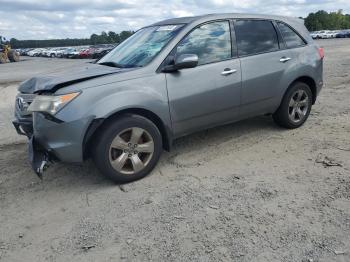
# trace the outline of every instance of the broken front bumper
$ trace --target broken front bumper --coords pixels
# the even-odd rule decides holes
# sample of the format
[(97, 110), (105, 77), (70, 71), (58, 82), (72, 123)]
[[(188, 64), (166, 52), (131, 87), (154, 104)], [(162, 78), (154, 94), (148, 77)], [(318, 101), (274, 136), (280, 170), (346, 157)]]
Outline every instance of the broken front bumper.
[(29, 120), (24, 121), (16, 120), (12, 122), (18, 134), (27, 136), (29, 140), (28, 143), (28, 157), (31, 164), (32, 168), (37, 175), (42, 179), (42, 175), (45, 170), (48, 166), (48, 164), (51, 160), (50, 158), (50, 154), (38, 143), (36, 141), (33, 135), (33, 125), (32, 121), (27, 121)]
[(33, 136), (29, 139), (28, 146), (28, 154), (29, 160), (34, 171), (39, 177), (41, 180), (42, 178), (43, 173), (47, 168), (48, 166), (51, 161), (49, 153), (37, 143), (36, 142), (34, 136)]
[(33, 125), (32, 120), (24, 121), (15, 120), (12, 122), (16, 130), (19, 135), (26, 135), (29, 139), (32, 136), (33, 132)]
[(93, 119), (93, 117), (82, 118), (78, 120), (65, 122), (55, 119), (49, 118), (41, 113), (33, 113), (33, 117), (29, 119), (22, 119), (17, 117), (13, 124), (16, 129), (18, 134), (27, 136), (29, 140), (29, 148), (28, 146), (29, 159), (34, 170), (40, 177), (48, 163), (55, 161), (70, 162), (83, 162), (84, 141), (85, 135), (89, 126)]

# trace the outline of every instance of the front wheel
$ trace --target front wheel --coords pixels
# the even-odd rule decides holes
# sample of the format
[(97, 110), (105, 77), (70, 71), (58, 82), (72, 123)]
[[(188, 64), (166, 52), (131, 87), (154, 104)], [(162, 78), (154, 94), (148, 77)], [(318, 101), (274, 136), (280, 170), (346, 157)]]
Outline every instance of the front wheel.
[(312, 93), (310, 87), (306, 84), (302, 82), (296, 82), (292, 87), (288, 89), (284, 97), (280, 106), (277, 110), (273, 115), (274, 121), (279, 125), (286, 128), (291, 129), (297, 128), (303, 125), (307, 119), (310, 113), (312, 105)]
[(134, 181), (142, 178), (150, 173), (157, 163), (162, 151), (162, 139), (161, 134), (156, 125), (146, 118), (136, 115), (126, 115), (112, 122), (105, 124), (97, 135), (97, 142), (94, 149), (93, 157), (97, 167), (102, 173), (117, 183), (125, 183)]

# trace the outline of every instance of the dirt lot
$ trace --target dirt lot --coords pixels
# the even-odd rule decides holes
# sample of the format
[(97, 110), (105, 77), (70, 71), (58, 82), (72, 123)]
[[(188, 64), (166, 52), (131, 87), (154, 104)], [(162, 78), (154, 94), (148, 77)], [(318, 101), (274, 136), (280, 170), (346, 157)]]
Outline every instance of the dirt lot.
[(61, 69), (64, 63), (85, 63), (78, 60), (74, 61), (42, 59), (32, 59), (16, 64), (0, 65), (0, 125), (0, 261), (265, 261), (350, 261), (350, 54), (350, 40), (318, 41), (326, 49), (325, 72), (326, 85), (317, 102), (307, 123), (298, 130), (284, 130), (275, 126), (269, 117), (261, 117), (195, 134), (177, 141), (173, 152), (164, 154), (159, 165), (150, 176), (138, 182), (119, 187), (104, 179), (90, 162), (79, 165), (57, 164), (48, 171), (42, 182), (32, 172), (27, 161), (25, 140), (15, 135), (9, 122), (12, 117), (12, 108), (17, 82), (24, 76), (30, 76), (33, 68), (40, 71)]

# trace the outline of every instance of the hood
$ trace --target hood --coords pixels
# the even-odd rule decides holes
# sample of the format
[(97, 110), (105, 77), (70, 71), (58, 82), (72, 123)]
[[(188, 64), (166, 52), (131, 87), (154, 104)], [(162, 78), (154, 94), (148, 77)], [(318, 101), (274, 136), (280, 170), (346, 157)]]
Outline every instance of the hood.
[(134, 69), (125, 69), (117, 68), (95, 64), (91, 64), (87, 63), (86, 65), (76, 66), (69, 69), (65, 69), (64, 71), (59, 71), (47, 74), (43, 76), (37, 76), (25, 81), (18, 87), (18, 91), (22, 93), (32, 94), (35, 93), (47, 91), (54, 92), (59, 89), (73, 84), (99, 77), (107, 75), (112, 74), (133, 70)]

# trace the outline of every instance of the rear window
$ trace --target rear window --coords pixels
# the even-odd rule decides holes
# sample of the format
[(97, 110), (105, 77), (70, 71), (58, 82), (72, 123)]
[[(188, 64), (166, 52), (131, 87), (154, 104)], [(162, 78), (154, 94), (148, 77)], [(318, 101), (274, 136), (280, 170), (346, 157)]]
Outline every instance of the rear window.
[(305, 45), (305, 43), (303, 39), (292, 29), (287, 25), (286, 24), (281, 22), (277, 22), (279, 28), (283, 38), (288, 48), (292, 48), (299, 47)]
[(279, 50), (279, 46), (278, 37), (275, 29), (271, 21), (261, 20), (237, 20), (235, 23), (235, 28), (236, 38), (238, 50), (238, 54), (241, 56), (251, 55), (255, 54), (275, 51)]

